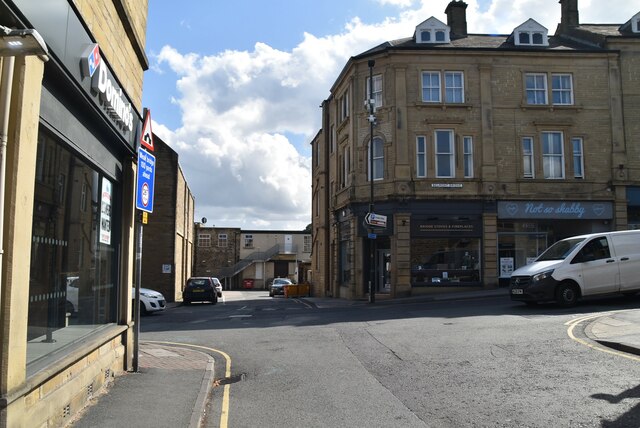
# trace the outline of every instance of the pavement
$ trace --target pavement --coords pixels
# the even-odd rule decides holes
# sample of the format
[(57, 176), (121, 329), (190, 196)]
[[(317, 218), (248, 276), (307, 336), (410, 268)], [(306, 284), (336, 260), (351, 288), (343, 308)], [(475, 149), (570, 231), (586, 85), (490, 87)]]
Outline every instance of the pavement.
[[(135, 373), (125, 373), (117, 377), (77, 415), (67, 424), (67, 428), (178, 427), (200, 428), (206, 422), (206, 403), (211, 390), (216, 383), (213, 358), (207, 354), (194, 349), (154, 342), (141, 341), (139, 348), (139, 371)], [(585, 321), (585, 334), (589, 339), (609, 348), (640, 356), (640, 308), (607, 312), (599, 317)], [(484, 298), (508, 295), (508, 289), (500, 289), (469, 292), (448, 293), (391, 300), (380, 297), (376, 299), (376, 305)], [(305, 297), (299, 299), (318, 308), (344, 307), (368, 304), (368, 301)]]

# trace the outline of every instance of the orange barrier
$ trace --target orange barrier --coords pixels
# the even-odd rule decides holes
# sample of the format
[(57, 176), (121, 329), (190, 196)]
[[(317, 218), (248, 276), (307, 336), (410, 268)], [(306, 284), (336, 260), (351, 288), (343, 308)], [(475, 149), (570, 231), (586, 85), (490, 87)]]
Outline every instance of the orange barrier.
[(284, 297), (286, 298), (293, 297), (297, 297), (310, 296), (310, 288), (309, 284), (296, 284), (292, 285), (284, 285)]

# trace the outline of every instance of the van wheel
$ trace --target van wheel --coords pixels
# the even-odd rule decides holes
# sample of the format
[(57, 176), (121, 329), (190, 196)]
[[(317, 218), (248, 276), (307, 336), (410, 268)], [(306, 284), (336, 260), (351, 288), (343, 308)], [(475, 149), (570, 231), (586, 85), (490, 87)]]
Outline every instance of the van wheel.
[(559, 305), (566, 307), (570, 307), (575, 305), (578, 299), (578, 292), (575, 286), (571, 284), (565, 283), (561, 283), (556, 291), (556, 300)]

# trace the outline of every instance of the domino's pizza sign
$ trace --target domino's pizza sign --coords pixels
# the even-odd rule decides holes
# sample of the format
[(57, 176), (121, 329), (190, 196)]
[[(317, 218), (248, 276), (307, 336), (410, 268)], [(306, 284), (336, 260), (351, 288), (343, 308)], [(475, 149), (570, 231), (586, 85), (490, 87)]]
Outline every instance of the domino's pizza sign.
[(101, 62), (100, 52), (98, 44), (93, 44), (86, 50), (82, 60), (83, 74), (86, 77), (93, 77), (94, 73), (98, 68)]

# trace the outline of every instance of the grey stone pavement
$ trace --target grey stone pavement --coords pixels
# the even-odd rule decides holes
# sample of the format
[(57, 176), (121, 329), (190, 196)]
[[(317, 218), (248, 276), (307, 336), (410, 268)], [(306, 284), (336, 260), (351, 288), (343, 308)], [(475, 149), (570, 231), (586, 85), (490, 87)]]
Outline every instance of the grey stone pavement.
[[(66, 428), (179, 427), (199, 428), (207, 416), (205, 413), (207, 398), (216, 383), (213, 358), (207, 354), (190, 348), (153, 343), (140, 342), (139, 372), (121, 374), (78, 415), (67, 424)], [(640, 356), (640, 308), (616, 312), (610, 312), (590, 321), (585, 326), (585, 334), (592, 340), (610, 348)], [(508, 295), (508, 289), (502, 289), (434, 295), (392, 300), (376, 299), (376, 305), (448, 300), (473, 299)], [(365, 301), (350, 301), (339, 299), (305, 297), (300, 299), (308, 304), (321, 308), (342, 307), (369, 304)]]

